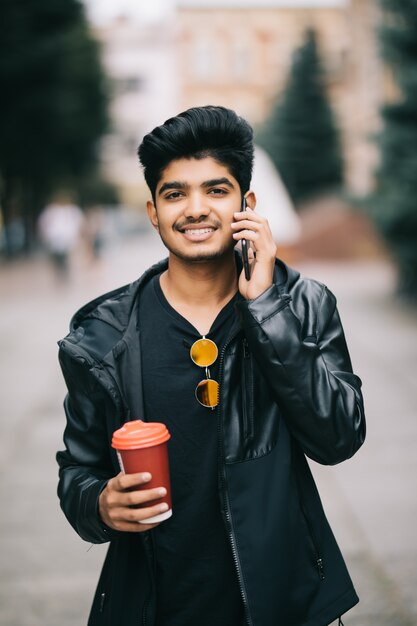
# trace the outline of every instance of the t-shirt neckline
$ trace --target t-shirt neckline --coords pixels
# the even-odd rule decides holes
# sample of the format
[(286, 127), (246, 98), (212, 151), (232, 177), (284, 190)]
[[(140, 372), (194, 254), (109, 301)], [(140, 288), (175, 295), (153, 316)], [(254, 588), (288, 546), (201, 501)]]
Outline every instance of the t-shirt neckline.
[[(170, 304), (162, 290), (160, 283), (161, 274), (154, 276), (152, 281), (156, 296), (161, 305), (166, 311), (170, 315), (179, 322), (190, 330), (200, 338), (202, 335), (189, 320), (182, 315)], [(230, 314), (239, 296), (239, 292), (238, 289), (235, 293), (219, 312), (205, 336), (207, 337), (211, 334), (215, 333), (218, 328)]]

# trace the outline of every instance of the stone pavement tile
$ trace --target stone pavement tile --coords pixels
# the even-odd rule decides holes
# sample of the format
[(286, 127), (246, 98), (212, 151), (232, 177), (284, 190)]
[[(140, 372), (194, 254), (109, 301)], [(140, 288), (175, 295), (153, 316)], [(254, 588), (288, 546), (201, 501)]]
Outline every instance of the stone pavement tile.
[(383, 556), (382, 565), (392, 580), (394, 580), (401, 595), (405, 599), (405, 603), (414, 620), (413, 624), (417, 625), (417, 545), (410, 546), (409, 554), (401, 552)]
[(346, 559), (360, 601), (343, 619), (345, 626), (415, 626), (417, 622), (409, 611), (409, 607), (404, 605), (404, 600), (396, 584), (386, 573), (383, 567), (366, 552), (361, 552), (354, 554), (349, 554)]
[(415, 626), (415, 622), (403, 621), (402, 618), (391, 614), (389, 615), (384, 614), (373, 611), (371, 614), (349, 617), (343, 620), (344, 626)]
[(0, 579), (1, 588), (0, 599), (0, 626), (81, 626), (86, 625), (94, 591), (89, 580), (85, 580), (80, 572), (76, 578), (69, 578), (67, 572), (49, 577), (39, 576), (25, 577), (12, 584)]

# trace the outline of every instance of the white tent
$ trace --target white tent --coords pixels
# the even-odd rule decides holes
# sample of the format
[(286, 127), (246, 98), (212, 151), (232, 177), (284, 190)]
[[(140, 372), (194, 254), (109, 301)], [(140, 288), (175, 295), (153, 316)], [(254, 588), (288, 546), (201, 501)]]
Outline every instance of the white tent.
[(267, 218), (276, 244), (279, 245), (286, 245), (294, 243), (300, 237), (300, 221), (295, 211), (287, 191), (272, 161), (267, 153), (259, 147), (255, 145), (255, 151), (254, 168), (251, 185), (251, 189), (255, 192), (257, 199), (256, 211), (261, 215)]

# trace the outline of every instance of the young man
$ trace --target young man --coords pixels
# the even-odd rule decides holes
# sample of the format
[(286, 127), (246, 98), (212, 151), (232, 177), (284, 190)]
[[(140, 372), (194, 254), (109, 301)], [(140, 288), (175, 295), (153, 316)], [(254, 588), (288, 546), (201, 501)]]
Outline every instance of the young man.
[[(58, 453), (60, 472), (59, 495), (65, 515), (83, 539), (97, 543), (111, 541), (90, 616), (89, 625), (138, 626), (325, 626), (351, 608), (358, 600), (337, 545), (326, 520), (305, 456), (325, 464), (335, 464), (352, 456), (364, 441), (365, 426), (360, 379), (353, 373), (334, 297), (323, 284), (308, 280), (276, 259), (276, 249), (267, 222), (254, 211), (256, 200), (250, 185), (253, 156), (252, 131), (248, 123), (226, 108), (211, 106), (191, 109), (167, 121), (145, 137), (138, 152), (152, 196), (147, 205), (150, 219), (169, 252), (168, 259), (151, 268), (136, 282), (94, 300), (73, 317), (70, 334), (60, 343), (60, 359), (67, 385), (65, 451)], [(169, 448), (173, 503), (173, 517), (159, 524), (137, 523), (164, 510), (159, 506), (134, 507), (157, 499), (158, 489), (134, 490), (150, 478), (144, 474), (122, 475), (110, 443), (112, 433), (129, 419), (165, 422), (171, 434)], [(190, 356), (191, 347), (203, 337), (212, 340), (219, 350), (214, 362), (199, 368)], [(246, 279), (235, 244), (244, 238), (252, 245), (250, 280)], [(214, 398), (198, 394), (202, 379), (215, 387)], [(239, 212), (245, 197), (248, 210)]]

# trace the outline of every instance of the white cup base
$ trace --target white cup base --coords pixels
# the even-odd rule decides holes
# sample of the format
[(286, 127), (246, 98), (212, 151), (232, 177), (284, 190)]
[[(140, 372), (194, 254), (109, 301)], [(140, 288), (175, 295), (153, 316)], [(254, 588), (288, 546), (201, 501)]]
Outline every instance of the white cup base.
[(161, 522), (167, 519), (172, 516), (172, 508), (167, 511), (159, 514), (155, 516), (150, 517), (143, 520), (140, 520), (138, 523), (146, 524), (153, 523)]

